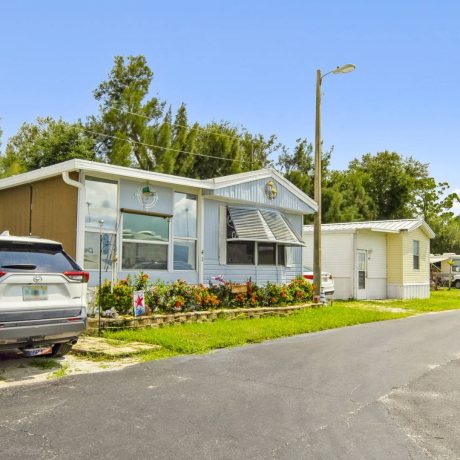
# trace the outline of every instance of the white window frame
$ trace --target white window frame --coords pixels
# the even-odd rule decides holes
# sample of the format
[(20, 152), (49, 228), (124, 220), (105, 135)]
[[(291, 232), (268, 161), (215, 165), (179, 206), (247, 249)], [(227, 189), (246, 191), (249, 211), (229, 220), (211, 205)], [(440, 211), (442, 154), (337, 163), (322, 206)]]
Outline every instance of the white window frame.
[[(412, 259), (413, 269), (416, 270), (420, 270), (420, 240), (412, 240)], [(415, 262), (417, 256), (417, 268)]]
[[(197, 272), (198, 268), (198, 220), (199, 210), (198, 208), (199, 204), (198, 195), (194, 193), (184, 192), (185, 191), (173, 190), (173, 213), (171, 231), (172, 242), (171, 259), (171, 272), (179, 272), (190, 273)], [(180, 236), (176, 237), (174, 233), (175, 213), (175, 195), (177, 193), (179, 194), (192, 195), (196, 198), (196, 226), (195, 231), (196, 237), (184, 237)], [(182, 269), (174, 269), (174, 245), (175, 241), (185, 241), (183, 242), (191, 241), (195, 241), (195, 268), (190, 270)]]
[[(105, 229), (102, 225), (102, 234), (106, 234), (115, 235), (113, 244), (115, 249), (115, 254), (118, 254), (119, 241), (118, 240), (118, 233), (120, 218), (120, 211), (119, 207), (120, 199), (120, 180), (116, 179), (108, 178), (97, 175), (89, 174), (91, 175), (83, 174), (82, 181), (85, 193), (84, 194), (84, 206), (82, 214), (83, 233), (82, 256), (82, 262), (81, 266), (86, 270), (90, 272), (98, 272), (100, 268), (86, 268), (84, 262), (86, 236), (86, 232), (100, 234), (100, 230), (96, 228), (86, 226), (86, 180), (99, 179), (106, 182), (116, 184), (117, 188), (117, 194), (115, 212), (116, 210), (116, 223), (115, 230), (109, 229)], [(112, 271), (113, 264), (109, 270), (102, 270), (105, 272)]]
[[(119, 248), (120, 258), (119, 257), (120, 262), (119, 271), (127, 272), (134, 271), (148, 271), (171, 272), (171, 258), (171, 242), (172, 238), (171, 225), (171, 220), (170, 216), (152, 215), (148, 217), (157, 217), (164, 218), (168, 220), (168, 241), (154, 240), (148, 240), (126, 239), (123, 238), (124, 219), (124, 214), (146, 215), (144, 212), (140, 211), (137, 214), (135, 209), (129, 212), (120, 210), (121, 213), (120, 226), (121, 231), (119, 232), (120, 236)], [(164, 245), (169, 246), (167, 249), (167, 269), (154, 269), (156, 270), (148, 269), (143, 270), (139, 269), (125, 268), (123, 266), (123, 242), (134, 243), (140, 243), (160, 245)]]

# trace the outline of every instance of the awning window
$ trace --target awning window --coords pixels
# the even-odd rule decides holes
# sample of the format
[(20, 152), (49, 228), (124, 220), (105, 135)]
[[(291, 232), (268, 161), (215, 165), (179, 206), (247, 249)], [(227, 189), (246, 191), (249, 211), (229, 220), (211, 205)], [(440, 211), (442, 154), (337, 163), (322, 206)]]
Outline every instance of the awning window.
[(271, 242), (294, 246), (303, 246), (304, 244), (302, 240), (299, 236), (292, 228), (287, 218), (281, 213), (277, 211), (253, 208), (228, 207), (227, 240), (241, 240), (252, 241)]

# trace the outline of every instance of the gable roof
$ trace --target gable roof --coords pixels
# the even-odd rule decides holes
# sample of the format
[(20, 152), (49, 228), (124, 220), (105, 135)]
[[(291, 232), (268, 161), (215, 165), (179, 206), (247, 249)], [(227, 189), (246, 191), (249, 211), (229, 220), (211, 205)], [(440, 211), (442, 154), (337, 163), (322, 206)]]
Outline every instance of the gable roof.
[[(320, 227), (322, 232), (331, 233), (354, 233), (360, 230), (366, 230), (378, 232), (393, 233), (399, 233), (402, 231), (406, 231), (410, 232), (415, 230), (420, 227), (430, 239), (435, 237), (435, 233), (433, 231), (423, 219), (419, 218), (413, 219), (386, 220), (378, 221), (372, 221), (356, 222), (340, 223), (324, 224)], [(303, 233), (313, 233), (314, 225), (307, 225), (303, 227)]]
[(206, 190), (215, 190), (234, 185), (266, 178), (271, 178), (277, 181), (313, 210), (317, 210), (316, 202), (284, 177), (283, 175), (272, 169), (264, 169), (225, 176), (217, 178), (204, 180), (189, 178), (161, 173), (91, 161), (78, 159), (70, 160), (0, 180), (0, 190), (14, 187), (57, 176), (65, 172), (80, 171), (109, 175), (130, 179), (149, 181), (167, 184), (181, 185)]

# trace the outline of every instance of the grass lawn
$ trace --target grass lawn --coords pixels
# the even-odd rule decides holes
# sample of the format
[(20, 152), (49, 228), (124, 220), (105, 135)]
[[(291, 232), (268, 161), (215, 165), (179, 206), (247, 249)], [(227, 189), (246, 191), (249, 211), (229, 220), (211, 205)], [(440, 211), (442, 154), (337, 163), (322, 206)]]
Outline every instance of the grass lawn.
[(430, 298), (426, 299), (392, 300), (370, 301), (357, 301), (341, 302), (337, 301), (336, 304), (345, 306), (349, 306), (353, 308), (364, 308), (362, 309), (373, 308), (394, 308), (408, 310), (406, 311), (417, 313), (442, 311), (445, 310), (460, 309), (460, 289), (451, 288), (451, 291), (444, 289), (436, 291), (432, 291)]
[[(145, 360), (160, 359), (182, 354), (204, 353), (214, 349), (230, 347), (252, 343), (256, 343), (271, 339), (371, 322), (402, 318), (422, 312), (446, 310), (460, 308), (460, 290), (433, 292), (430, 299), (425, 299), (400, 301), (336, 302), (331, 306), (304, 310), (287, 317), (270, 317), (257, 319), (225, 320), (218, 320), (212, 323), (203, 323), (179, 325), (170, 327), (109, 332), (105, 334), (105, 338), (125, 341), (137, 341), (160, 345), (162, 349), (141, 354), (140, 358)], [(391, 311), (395, 308), (402, 311)]]

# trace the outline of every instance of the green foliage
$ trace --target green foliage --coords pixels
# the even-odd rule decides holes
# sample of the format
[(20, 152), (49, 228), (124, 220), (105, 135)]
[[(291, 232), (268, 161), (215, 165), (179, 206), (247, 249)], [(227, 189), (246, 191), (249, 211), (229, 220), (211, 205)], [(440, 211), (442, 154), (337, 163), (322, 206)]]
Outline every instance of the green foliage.
[(155, 97), (147, 98), (153, 77), (153, 73), (149, 67), (144, 56), (130, 56), (126, 59), (121, 56), (115, 56), (114, 65), (107, 79), (100, 84), (94, 92), (94, 96), (100, 103), (100, 117), (90, 117), (88, 127), (93, 131), (102, 134), (94, 136), (97, 143), (97, 151), (101, 158), (110, 163), (125, 166), (136, 166), (142, 169), (153, 170), (157, 163), (156, 153), (143, 144), (148, 143), (153, 144), (156, 132), (155, 127), (162, 120), (165, 103)]
[(267, 306), (278, 306), (296, 303), (304, 303), (312, 300), (312, 285), (300, 276), (284, 286), (268, 283), (264, 286), (258, 286), (250, 280), (245, 285), (237, 286), (244, 288), (238, 292), (233, 292), (234, 285), (228, 282), (207, 287), (203, 285), (191, 285), (182, 280), (178, 280), (168, 284), (160, 280), (150, 282), (148, 275), (141, 272), (136, 276), (117, 281), (113, 286), (106, 280), (96, 294), (96, 302), (101, 302), (101, 307), (103, 311), (114, 307), (120, 314), (130, 314), (132, 310), (134, 291), (141, 290), (145, 291), (146, 305), (151, 311), (168, 312), (179, 312), (203, 310), (218, 308), (229, 308)]
[(38, 118), (35, 123), (24, 123), (16, 134), (9, 139), (6, 148), (5, 155), (0, 158), (0, 175), (4, 177), (36, 169), (74, 158), (79, 158), (89, 160), (95, 160), (94, 145), (92, 140), (86, 133), (81, 123), (67, 123), (61, 119), (55, 120), (50, 117)]
[(128, 314), (132, 312), (133, 308), (133, 286), (130, 279), (123, 280), (120, 280), (112, 286), (111, 281), (105, 280), (101, 287), (97, 289), (96, 298), (96, 305), (100, 305), (102, 311), (115, 307), (118, 312), (122, 314)]

